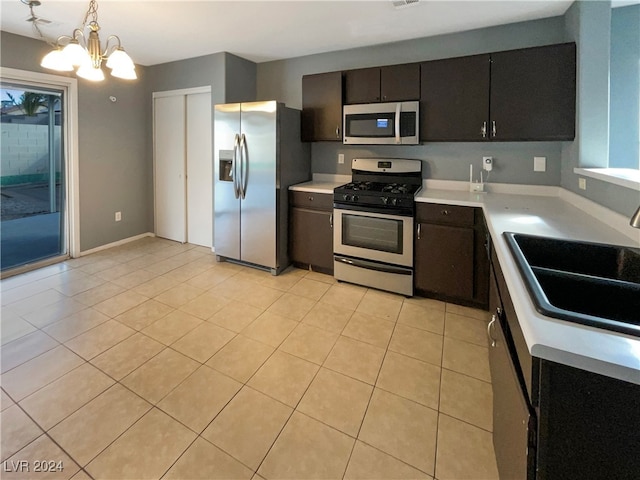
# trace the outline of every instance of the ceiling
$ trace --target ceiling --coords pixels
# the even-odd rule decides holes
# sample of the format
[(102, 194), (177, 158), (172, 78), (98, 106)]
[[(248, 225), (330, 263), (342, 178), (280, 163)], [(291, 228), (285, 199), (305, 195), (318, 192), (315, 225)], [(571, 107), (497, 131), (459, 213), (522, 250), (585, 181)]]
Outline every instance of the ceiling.
[[(136, 63), (146, 66), (225, 51), (259, 63), (267, 61), (404, 40), (561, 15), (568, 9), (573, 0), (511, 0), (487, 1), (483, 0), (451, 1), (421, 0), (411, 7), (395, 8), (391, 0), (332, 1), (328, 0), (197, 1), (99, 0), (98, 16), (103, 44), (109, 35), (116, 34), (121, 38), (122, 44)], [(61, 1), (41, 0), (41, 5), (34, 8), (35, 16), (53, 22), (39, 27), (47, 39), (54, 40), (61, 35), (70, 35), (73, 30), (81, 25), (89, 2), (72, 0)], [(39, 38), (29, 21), (29, 7), (18, 0), (0, 0), (1, 30), (34, 38)]]

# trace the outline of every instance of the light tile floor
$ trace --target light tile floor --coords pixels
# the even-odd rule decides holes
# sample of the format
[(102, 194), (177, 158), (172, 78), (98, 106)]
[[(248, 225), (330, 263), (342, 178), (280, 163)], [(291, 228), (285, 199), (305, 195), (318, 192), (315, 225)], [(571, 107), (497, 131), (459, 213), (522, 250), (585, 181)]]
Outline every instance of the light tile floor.
[(149, 237), (129, 244), (1, 281), (1, 442), (2, 478), (99, 478), (316, 479), (497, 479), (492, 440), (492, 397), (485, 332), (486, 312), (417, 297), (412, 299), (334, 281), (333, 277), (291, 268), (279, 276), (230, 263), (218, 263), (208, 249)]

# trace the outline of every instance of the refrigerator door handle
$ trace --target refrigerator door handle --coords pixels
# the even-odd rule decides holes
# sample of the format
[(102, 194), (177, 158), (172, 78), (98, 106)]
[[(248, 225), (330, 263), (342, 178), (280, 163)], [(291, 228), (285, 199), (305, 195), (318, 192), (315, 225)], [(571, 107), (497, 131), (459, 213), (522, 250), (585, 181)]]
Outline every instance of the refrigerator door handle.
[(240, 165), (241, 165), (240, 191), (242, 199), (244, 199), (246, 195), (247, 186), (248, 180), (248, 154), (246, 138), (244, 132), (241, 136), (240, 144), (240, 148), (241, 156), (240, 154), (241, 161)]
[(402, 105), (399, 101), (396, 105), (395, 118), (395, 143), (400, 145), (401, 141), (400, 130), (401, 120), (400, 122), (401, 114), (401, 107)]
[(240, 136), (236, 132), (234, 139), (233, 155), (232, 159), (231, 174), (233, 182), (233, 186), (235, 198), (238, 199), (240, 195), (238, 178), (237, 171), (238, 157), (237, 159), (238, 150), (240, 142)]

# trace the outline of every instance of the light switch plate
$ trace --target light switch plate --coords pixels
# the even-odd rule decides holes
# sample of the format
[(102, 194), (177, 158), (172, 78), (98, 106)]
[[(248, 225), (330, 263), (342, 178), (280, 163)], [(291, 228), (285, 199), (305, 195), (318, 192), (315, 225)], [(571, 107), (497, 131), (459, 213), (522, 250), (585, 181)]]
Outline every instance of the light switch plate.
[(579, 188), (582, 190), (586, 190), (586, 178), (580, 177), (579, 180)]
[(338, 154), (338, 164), (344, 164), (344, 154)]
[(534, 157), (534, 172), (542, 172), (546, 171), (546, 157)]

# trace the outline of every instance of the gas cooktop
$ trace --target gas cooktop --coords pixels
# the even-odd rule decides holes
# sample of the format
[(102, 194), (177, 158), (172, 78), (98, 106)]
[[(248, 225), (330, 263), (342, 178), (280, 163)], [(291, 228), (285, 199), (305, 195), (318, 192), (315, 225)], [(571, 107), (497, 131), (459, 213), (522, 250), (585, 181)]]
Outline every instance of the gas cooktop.
[(392, 183), (363, 181), (355, 181), (357, 182), (352, 182), (339, 187), (340, 190), (357, 192), (366, 192), (387, 193), (397, 195), (407, 195), (413, 197), (416, 192), (420, 189), (420, 185), (412, 185), (404, 183)]
[(352, 173), (353, 181), (334, 189), (334, 205), (339, 208), (367, 208), (403, 210), (402, 215), (412, 214), (414, 209), (414, 197), (422, 187), (421, 161), (401, 159), (354, 159), (352, 163)]

